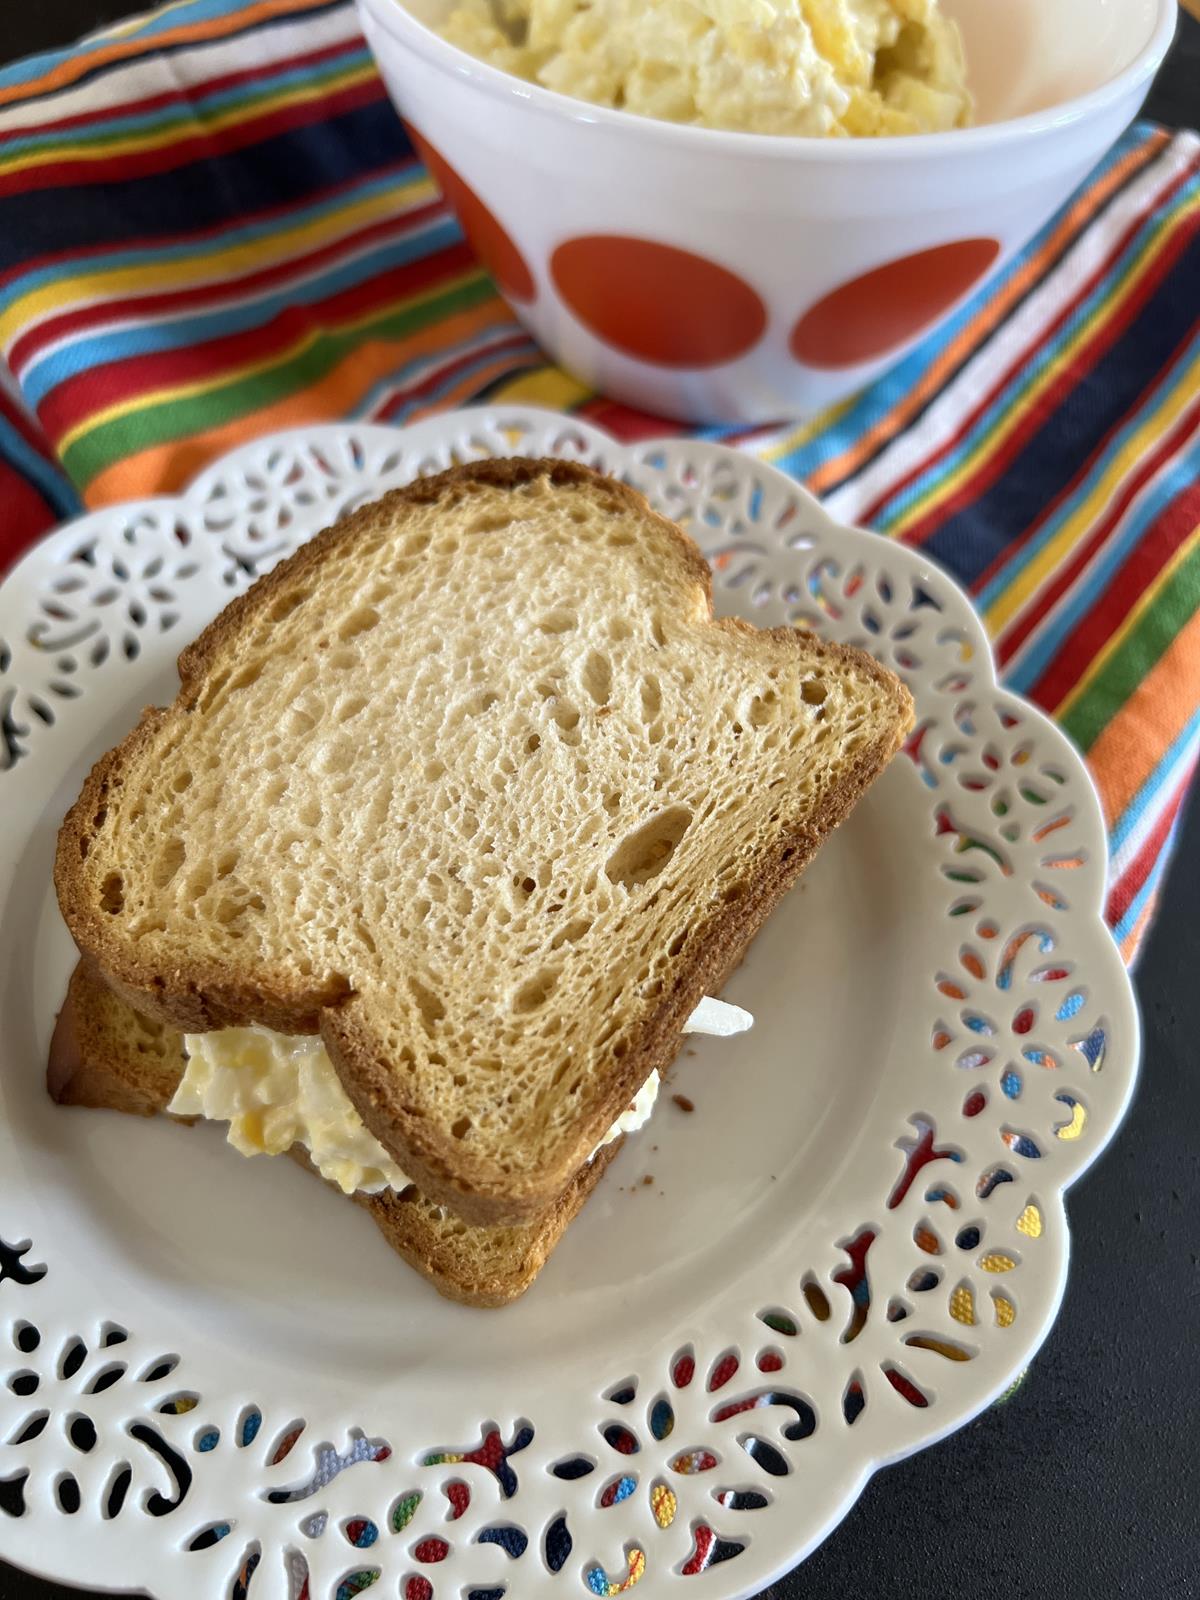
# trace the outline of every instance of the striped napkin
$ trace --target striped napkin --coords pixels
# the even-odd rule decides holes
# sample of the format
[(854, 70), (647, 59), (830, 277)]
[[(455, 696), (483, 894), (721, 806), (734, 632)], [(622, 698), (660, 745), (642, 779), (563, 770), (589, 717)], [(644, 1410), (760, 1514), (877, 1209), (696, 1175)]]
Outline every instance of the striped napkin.
[[(179, 0), (162, 11), (0, 73), (0, 568), (49, 526), (83, 508), (181, 488), (213, 457), (255, 433), (342, 416), (397, 423), (474, 400), (533, 401), (579, 412), (625, 438), (680, 430), (598, 397), (546, 362), (480, 271), (387, 102), (347, 0)], [(1108, 916), (1130, 960), (1148, 923), (1200, 742), (1200, 138), (1137, 126), (1017, 261), (891, 372), (851, 402), (804, 425), (716, 433), (803, 479), (838, 516), (927, 549), (976, 596), (1009, 683), (1052, 713), (1088, 755), (1111, 829), (1113, 864)]]

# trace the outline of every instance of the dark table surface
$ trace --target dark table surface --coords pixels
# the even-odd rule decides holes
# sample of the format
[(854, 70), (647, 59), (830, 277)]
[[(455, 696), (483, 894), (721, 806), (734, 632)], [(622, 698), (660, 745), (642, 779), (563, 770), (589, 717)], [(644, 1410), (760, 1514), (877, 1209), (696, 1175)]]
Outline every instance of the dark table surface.
[[(1184, 823), (1166, 894), (1136, 975), (1145, 1029), (1144, 1077), (1132, 1114), (1113, 1147), (1070, 1198), (1073, 1264), (1062, 1314), (1021, 1389), (942, 1445), (877, 1475), (844, 1523), (800, 1570), (768, 1591), (763, 1600), (881, 1600), (891, 1596), (917, 1600), (1090, 1600), (1099, 1594), (1153, 1600), (1200, 1595), (1200, 1378), (1200, 1050), (1200, 912), (1193, 897), (1200, 886), (1200, 804), (1193, 802)], [(34, 6), (6, 0), (0, 36), (0, 60), (62, 43), (134, 9), (128, 0), (45, 0)], [(1200, 23), (1182, 15), (1180, 36), (1147, 105), (1147, 114), (1173, 127), (1200, 124)], [(0, 1562), (0, 1600), (65, 1600), (80, 1593), (29, 1578)]]

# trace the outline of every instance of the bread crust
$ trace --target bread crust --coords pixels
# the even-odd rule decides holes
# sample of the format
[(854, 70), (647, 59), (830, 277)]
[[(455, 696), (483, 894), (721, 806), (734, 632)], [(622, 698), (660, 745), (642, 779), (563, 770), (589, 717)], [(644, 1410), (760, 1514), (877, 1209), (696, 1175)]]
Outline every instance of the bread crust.
[(115, 937), (112, 923), (86, 893), (80, 871), (113, 792), (165, 719), (192, 713), (208, 673), (248, 617), (268, 606), (283, 587), (319, 570), (330, 551), (353, 542), (376, 524), (382, 510), (407, 504), (451, 504), (477, 487), (514, 488), (545, 476), (554, 487), (601, 486), (616, 509), (652, 519), (668, 536), (712, 616), (711, 570), (690, 537), (650, 508), (635, 490), (580, 465), (554, 460), (505, 459), (467, 464), (394, 492), (318, 535), (238, 598), (179, 657), (181, 690), (171, 710), (148, 710), (133, 733), (94, 767), (60, 834), (54, 877), (64, 916), (77, 942), (113, 990), (137, 1010), (186, 1032), (257, 1023), (285, 1033), (320, 1033), (344, 1087), (367, 1127), (428, 1197), (476, 1225), (521, 1224), (546, 1213), (563, 1196), (603, 1129), (611, 1125), (652, 1072), (667, 1067), (681, 1044), (683, 1024), (704, 994), (720, 988), (777, 902), (900, 747), (912, 719), (912, 699), (897, 679), (867, 655), (790, 629), (758, 630), (735, 618), (711, 623), (716, 630), (770, 638), (783, 650), (849, 665), (872, 681), (891, 713), (887, 736), (860, 750), (843, 780), (798, 831), (778, 837), (736, 899), (721, 902), (690, 930), (672, 983), (626, 1034), (623, 1054), (581, 1100), (574, 1143), (561, 1142), (556, 1159), (533, 1172), (503, 1171), (494, 1160), (478, 1156), (397, 1096), (395, 1076), (366, 1014), (366, 1003), (337, 972), (301, 982), (285, 971), (257, 968), (253, 975), (198, 961), (166, 972), (143, 961), (135, 944)]

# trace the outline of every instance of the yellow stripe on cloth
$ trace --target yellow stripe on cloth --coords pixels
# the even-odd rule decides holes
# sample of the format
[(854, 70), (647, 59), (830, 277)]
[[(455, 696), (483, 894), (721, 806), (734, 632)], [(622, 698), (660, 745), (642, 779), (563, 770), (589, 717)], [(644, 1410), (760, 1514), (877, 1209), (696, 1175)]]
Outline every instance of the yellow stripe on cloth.
[(1089, 687), (1140, 621), (1153, 606), (1159, 594), (1164, 590), (1178, 570), (1200, 546), (1200, 527), (1197, 527), (1179, 546), (1168, 563), (1163, 567), (1153, 584), (1144, 591), (1118, 630), (1106, 640), (1104, 645), (1088, 665), (1086, 670), (1061, 702), (1049, 709), (1056, 720), (1062, 720), (1087, 691)]
[(928, 516), (941, 504), (951, 499), (977, 470), (981, 461), (994, 460), (1003, 450), (1014, 431), (1032, 415), (1037, 415), (1043, 397), (1057, 385), (1065, 371), (1071, 367), (1081, 348), (1101, 330), (1112, 328), (1125, 304), (1139, 292), (1144, 278), (1160, 257), (1165, 234), (1179, 232), (1200, 209), (1200, 194), (1180, 209), (1147, 239), (1123, 276), (1112, 284), (1101, 305), (1096, 306), (1046, 365), (1029, 388), (1015, 391), (986, 435), (975, 442), (952, 473), (938, 479), (896, 517), (889, 530), (895, 536)]
[(1104, 776), (1100, 788), (1107, 826), (1112, 829), (1160, 765), (1195, 711), (1195, 686), (1200, 680), (1200, 612), (1199, 608), (1166, 648), (1161, 657), (1103, 729), (1087, 754), (1093, 771)]
[(199, 130), (206, 138), (255, 121), (286, 107), (322, 100), (357, 84), (371, 81), (377, 76), (374, 64), (354, 65), (340, 73), (301, 85), (295, 85), (267, 97), (204, 116), (203, 121), (181, 125), (176, 123), (109, 141), (88, 136), (72, 144), (55, 145), (39, 152), (18, 152), (6, 159), (0, 157), (0, 172), (27, 171), (68, 162), (82, 163), (103, 162), (157, 148), (166, 148)]
[[(215, 390), (228, 388), (292, 362), (329, 336), (332, 326), (341, 334), (353, 334), (364, 330), (380, 320), (379, 308), (347, 321), (311, 328), (289, 345), (255, 361), (226, 368), (201, 380), (141, 392), (136, 396), (95, 412), (56, 442), (60, 456), (65, 456), (78, 442), (96, 429), (168, 403), (193, 399)], [(419, 294), (406, 298), (402, 303), (405, 310), (415, 310), (424, 304), (440, 299), (458, 287), (474, 280), (479, 274), (475, 267), (467, 272), (439, 283)]]
[(468, 339), (497, 317), (497, 302), (490, 300), (397, 340), (370, 339), (352, 351), (320, 382), (249, 413), (241, 413), (204, 431), (132, 451), (96, 475), (87, 485), (83, 498), (90, 509), (182, 489), (210, 462), (254, 436), (358, 413), (366, 397), (395, 371), (402, 357), (406, 362)]
[(1115, 457), (1068, 520), (1001, 593), (985, 613), (985, 623), (992, 638), (1000, 634), (1044, 584), (1060, 569), (1067, 555), (1099, 521), (1105, 507), (1111, 504), (1123, 479), (1143, 460), (1156, 441), (1164, 439), (1187, 407), (1200, 395), (1200, 354), (1185, 372), (1176, 376), (1173, 387), (1161, 397), (1157, 408), (1151, 411)]
[(201, 251), (178, 259), (155, 259), (146, 264), (93, 271), (36, 288), (13, 301), (0, 316), (0, 344), (7, 348), (33, 325), (53, 315), (112, 299), (123, 299), (144, 290), (158, 296), (175, 289), (227, 284), (233, 279), (289, 261), (378, 221), (433, 200), (440, 191), (424, 173), (394, 187), (389, 187), (292, 228), (210, 252)]

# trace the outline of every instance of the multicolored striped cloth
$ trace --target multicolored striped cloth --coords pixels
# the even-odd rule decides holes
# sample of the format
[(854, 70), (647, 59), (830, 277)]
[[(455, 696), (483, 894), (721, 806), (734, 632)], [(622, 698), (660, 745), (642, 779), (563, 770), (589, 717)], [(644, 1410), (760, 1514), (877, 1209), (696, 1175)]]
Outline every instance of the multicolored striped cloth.
[[(387, 102), (347, 0), (179, 0), (160, 12), (0, 73), (0, 567), (57, 520), (85, 507), (181, 488), (212, 457), (254, 433), (342, 415), (396, 423), (473, 400), (522, 400), (576, 410), (625, 437), (678, 430), (597, 397), (547, 363), (482, 274)], [(926, 548), (976, 595), (1009, 682), (1056, 716), (1088, 754), (1113, 832), (1110, 920), (1131, 959), (1148, 921), (1200, 742), (1200, 138), (1137, 126), (1113, 150), (1070, 204), (1005, 272), (890, 373), (850, 403), (807, 424), (726, 435), (807, 482), (838, 516)]]

